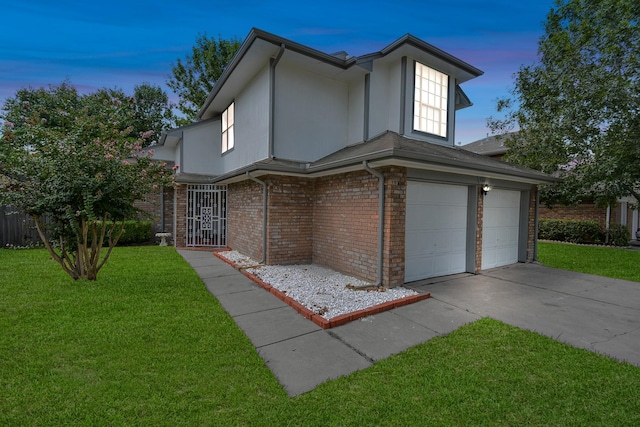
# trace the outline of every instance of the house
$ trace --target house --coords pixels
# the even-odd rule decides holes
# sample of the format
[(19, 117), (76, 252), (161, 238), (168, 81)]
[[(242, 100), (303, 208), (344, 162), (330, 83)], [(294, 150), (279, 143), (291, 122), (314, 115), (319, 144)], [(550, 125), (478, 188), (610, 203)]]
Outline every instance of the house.
[[(618, 200), (615, 205), (604, 206), (596, 204), (593, 200), (586, 200), (577, 205), (570, 205), (554, 204), (548, 207), (545, 203), (540, 204), (538, 211), (538, 219), (586, 220), (598, 222), (603, 229), (608, 229), (611, 224), (618, 224), (626, 226), (629, 231), (629, 239), (636, 240), (636, 231), (640, 226), (638, 209), (634, 208), (637, 204), (634, 198), (629, 197)], [(460, 147), (466, 150), (500, 160), (502, 160), (509, 148), (504, 144), (511, 134), (489, 136)]]
[(508, 149), (504, 142), (509, 138), (509, 134), (504, 135), (494, 135), (472, 142), (461, 147), (466, 150), (493, 158), (497, 160), (502, 160)]
[(166, 133), (155, 148), (156, 157), (179, 164), (176, 178), (174, 228), (176, 246), (226, 246), (268, 264), (316, 263), (388, 287), (436, 276), (480, 270), (534, 259), (537, 184), (554, 180), (547, 175), (454, 147), (456, 111), (472, 105), (460, 85), (483, 74), (479, 69), (411, 35), (404, 36), (377, 52), (355, 57), (342, 53), (331, 55), (254, 28), (201, 107), (196, 123)]

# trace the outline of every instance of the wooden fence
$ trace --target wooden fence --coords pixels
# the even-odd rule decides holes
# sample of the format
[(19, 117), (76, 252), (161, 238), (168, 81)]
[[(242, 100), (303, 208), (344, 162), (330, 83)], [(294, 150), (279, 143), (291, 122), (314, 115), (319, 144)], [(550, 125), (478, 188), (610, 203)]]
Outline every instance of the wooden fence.
[(34, 224), (29, 216), (19, 213), (9, 206), (4, 206), (0, 205), (0, 247), (17, 246), (17, 247), (28, 246), (32, 246), (41, 242)]

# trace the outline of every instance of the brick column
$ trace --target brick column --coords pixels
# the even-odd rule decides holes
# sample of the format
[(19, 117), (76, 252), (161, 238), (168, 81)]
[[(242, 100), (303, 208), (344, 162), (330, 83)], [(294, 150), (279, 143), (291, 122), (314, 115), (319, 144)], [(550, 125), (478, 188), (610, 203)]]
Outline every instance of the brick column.
[(537, 192), (538, 190), (536, 185), (532, 185), (530, 193), (528, 215), (528, 228), (527, 245), (526, 262), (534, 262), (536, 240), (537, 236), (535, 235), (536, 231), (535, 223), (536, 221), (536, 208)]
[(406, 168), (398, 167), (390, 167), (381, 170), (385, 178), (384, 235), (383, 266), (383, 279), (382, 284), (386, 287), (394, 287), (404, 284), (405, 262), (405, 231), (406, 209), (406, 197), (407, 179)]
[(476, 254), (475, 271), (476, 273), (481, 270), (482, 260), (482, 250), (483, 228), (483, 217), (484, 195), (480, 184), (476, 188), (478, 201), (477, 206), (477, 215), (476, 238)]
[(175, 196), (174, 210), (175, 224), (174, 245), (177, 247), (186, 247), (186, 222), (187, 200), (187, 184), (176, 184), (174, 196)]

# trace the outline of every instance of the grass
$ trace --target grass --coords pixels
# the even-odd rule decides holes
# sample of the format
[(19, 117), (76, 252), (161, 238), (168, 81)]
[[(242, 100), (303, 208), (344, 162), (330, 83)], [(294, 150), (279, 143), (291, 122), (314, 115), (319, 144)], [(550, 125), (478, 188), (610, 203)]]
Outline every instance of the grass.
[(303, 425), (568, 425), (640, 425), (640, 369), (486, 318), (382, 361), (369, 368), (324, 384), (300, 397), (289, 398), (248, 340), (174, 249), (158, 247), (118, 247), (97, 282), (73, 282), (40, 250), (16, 251), (0, 250), (0, 425), (108, 425), (112, 426)]
[(538, 256), (540, 263), (550, 267), (620, 279), (640, 282), (640, 251), (612, 247), (596, 246), (587, 246), (546, 242), (538, 242)]

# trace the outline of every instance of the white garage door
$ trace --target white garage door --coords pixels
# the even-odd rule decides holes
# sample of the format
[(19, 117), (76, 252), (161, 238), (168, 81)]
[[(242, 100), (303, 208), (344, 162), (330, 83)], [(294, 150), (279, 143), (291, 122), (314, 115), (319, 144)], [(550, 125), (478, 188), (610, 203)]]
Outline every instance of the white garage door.
[(464, 186), (428, 183), (409, 181), (407, 185), (406, 211), (405, 250), (405, 281), (409, 282), (426, 278), (463, 272), (466, 270), (467, 205), (468, 201), (468, 188)]
[(493, 189), (484, 196), (482, 244), (482, 269), (486, 269), (511, 264), (518, 262), (518, 245), (520, 206), (520, 192), (507, 190)]

